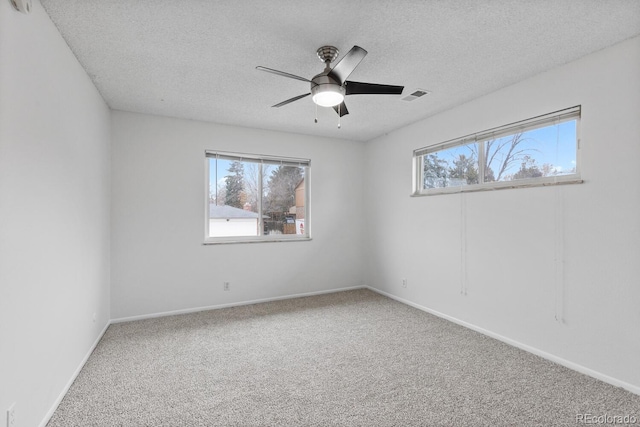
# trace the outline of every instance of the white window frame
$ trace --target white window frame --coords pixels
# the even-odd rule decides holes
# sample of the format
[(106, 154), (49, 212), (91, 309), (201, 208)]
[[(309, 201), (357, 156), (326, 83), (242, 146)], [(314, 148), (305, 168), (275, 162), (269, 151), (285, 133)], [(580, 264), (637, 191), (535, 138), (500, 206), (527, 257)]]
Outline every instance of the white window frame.
[[(574, 184), (583, 182), (580, 175), (580, 133), (581, 105), (513, 123), (418, 149), (414, 150), (413, 155), (412, 187), (413, 191), (411, 196), (424, 196), (514, 188), (520, 188), (566, 184)], [(544, 127), (576, 119), (576, 172), (571, 174), (506, 181), (483, 182), (485, 165), (479, 160), (483, 158), (484, 141)], [(438, 188), (423, 188), (424, 178), (424, 155), (454, 147), (477, 143), (479, 147), (479, 159), (478, 173), (480, 182), (476, 184)]]
[[(205, 150), (205, 204), (204, 208), (205, 218), (204, 245), (238, 243), (280, 242), (303, 241), (311, 240), (310, 183), (310, 169), (311, 163), (310, 159), (292, 158), (286, 157), (221, 151)], [(260, 199), (258, 205), (258, 230), (260, 235), (250, 236), (209, 237), (209, 224), (210, 170), (209, 166), (211, 158), (242, 161), (250, 161), (255, 163), (290, 166), (305, 167), (304, 177), (305, 185), (304, 195), (305, 199), (304, 226), (304, 234), (262, 235), (264, 229), (263, 222), (262, 202), (263, 168), (259, 167), (258, 192)]]

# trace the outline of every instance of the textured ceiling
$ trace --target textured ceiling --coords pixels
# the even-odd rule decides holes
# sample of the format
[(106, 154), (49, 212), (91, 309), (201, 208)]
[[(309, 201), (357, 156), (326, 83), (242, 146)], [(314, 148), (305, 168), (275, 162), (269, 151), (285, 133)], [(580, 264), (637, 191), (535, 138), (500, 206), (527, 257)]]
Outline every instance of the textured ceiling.
[[(242, 1), (174, 0), (41, 0), (44, 7), (110, 107), (122, 110), (244, 126), (365, 141), (626, 39), (640, 34), (640, 0), (405, 0)], [(406, 86), (402, 96), (353, 95), (345, 98), (350, 114), (342, 118), (342, 129), (337, 129), (338, 117), (332, 109), (318, 108), (318, 123), (314, 124), (315, 106), (309, 97), (277, 109), (269, 106), (310, 91), (307, 83), (255, 70), (259, 65), (310, 78), (324, 69), (314, 52), (322, 45), (335, 45), (343, 55), (355, 44), (369, 51), (349, 80)], [(433, 93), (408, 103), (400, 99), (420, 87)]]

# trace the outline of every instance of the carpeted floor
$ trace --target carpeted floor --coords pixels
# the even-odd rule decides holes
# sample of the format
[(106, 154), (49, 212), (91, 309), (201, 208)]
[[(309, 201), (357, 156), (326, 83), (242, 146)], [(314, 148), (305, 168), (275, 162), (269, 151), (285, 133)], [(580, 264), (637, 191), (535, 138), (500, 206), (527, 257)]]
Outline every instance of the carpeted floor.
[(111, 325), (51, 419), (47, 427), (96, 426), (490, 426), (581, 426), (580, 414), (636, 417), (640, 426), (640, 397), (543, 359), (447, 321), (366, 290), (360, 290)]

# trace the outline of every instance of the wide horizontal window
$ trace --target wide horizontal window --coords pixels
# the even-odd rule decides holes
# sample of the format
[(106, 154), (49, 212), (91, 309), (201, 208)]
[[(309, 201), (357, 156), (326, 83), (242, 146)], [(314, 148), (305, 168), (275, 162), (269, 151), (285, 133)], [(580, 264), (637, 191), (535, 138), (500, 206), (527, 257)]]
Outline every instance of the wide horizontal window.
[(580, 182), (578, 170), (578, 131), (580, 115), (580, 106), (564, 110), (460, 138), (414, 151), (414, 195), (422, 195), (490, 189), (506, 188), (574, 182)]
[(208, 189), (206, 199), (205, 243), (217, 243), (240, 242), (298, 240), (309, 238), (309, 199), (308, 194), (310, 161), (306, 159), (297, 159), (234, 153), (212, 152), (207, 151), (206, 162)]

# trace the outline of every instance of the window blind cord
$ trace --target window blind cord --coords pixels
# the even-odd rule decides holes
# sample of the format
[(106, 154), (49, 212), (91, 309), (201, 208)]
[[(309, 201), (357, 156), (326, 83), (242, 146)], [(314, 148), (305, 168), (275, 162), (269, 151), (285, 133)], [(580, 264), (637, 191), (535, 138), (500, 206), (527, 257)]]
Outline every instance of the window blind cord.
[(460, 247), (461, 251), (460, 274), (460, 295), (467, 295), (467, 290), (466, 259), (467, 255), (466, 240), (466, 199), (463, 193), (460, 193)]
[[(560, 135), (559, 119), (557, 119), (556, 122), (556, 147), (555, 162), (558, 163), (559, 153), (559, 133)], [(555, 174), (557, 175), (557, 170)]]
[(556, 215), (555, 222), (555, 294), (555, 321), (559, 323), (564, 323), (564, 228), (564, 200), (563, 193), (561, 188), (556, 188), (556, 198), (555, 211)]
[(218, 173), (217, 175), (218, 169), (218, 154), (216, 154), (215, 171), (215, 196), (216, 200), (215, 203), (217, 207), (218, 205)]

